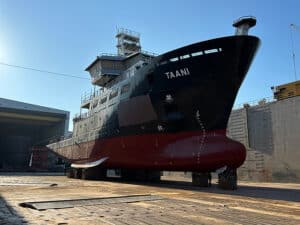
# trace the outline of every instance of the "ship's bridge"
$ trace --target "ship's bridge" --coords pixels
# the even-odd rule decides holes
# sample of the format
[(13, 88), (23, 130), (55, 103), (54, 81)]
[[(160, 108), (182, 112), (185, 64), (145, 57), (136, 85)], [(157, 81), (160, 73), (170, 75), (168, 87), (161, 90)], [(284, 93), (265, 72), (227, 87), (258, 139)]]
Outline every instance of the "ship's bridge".
[(127, 59), (141, 52), (140, 38), (140, 34), (136, 32), (123, 28), (119, 28), (116, 37), (118, 40), (118, 46), (117, 44), (118, 51), (118, 55), (112, 54), (103, 54), (97, 57), (86, 69), (90, 74), (92, 79), (92, 84), (104, 87), (111, 81), (120, 75), (127, 67), (124, 62), (124, 59)]
[(124, 66), (123, 61), (126, 57), (118, 55), (106, 54), (102, 54), (101, 56), (97, 56), (97, 58), (85, 69), (90, 73), (92, 80), (92, 84), (100, 86), (104, 86), (112, 80), (116, 78), (117, 76), (121, 75), (122, 71), (124, 71)]

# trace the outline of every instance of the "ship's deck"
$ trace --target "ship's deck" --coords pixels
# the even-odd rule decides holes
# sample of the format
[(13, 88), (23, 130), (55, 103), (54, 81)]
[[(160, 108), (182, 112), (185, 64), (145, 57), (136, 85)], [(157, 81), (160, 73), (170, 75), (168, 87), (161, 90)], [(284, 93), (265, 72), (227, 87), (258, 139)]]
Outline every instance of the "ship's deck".
[[(154, 184), (128, 183), (112, 181), (91, 181), (71, 179), (61, 176), (43, 176), (36, 174), (0, 174), (0, 224), (132, 224), (252, 224), (300, 224), (300, 184), (258, 183), (240, 182), (238, 191), (226, 191), (217, 189), (215, 182), (211, 188), (193, 187), (187, 178), (173, 177), (164, 177), (162, 182)], [(25, 202), (36, 202), (47, 201), (43, 211), (24, 207), (18, 205)], [(92, 204), (87, 204), (87, 201), (74, 201), (71, 206), (69, 201), (58, 201), (59, 205), (47, 204), (48, 201), (57, 200), (92, 199), (100, 198)], [(129, 199), (134, 195), (147, 195), (135, 201)], [(121, 198), (110, 198), (115, 196), (124, 196)], [(149, 195), (156, 197), (151, 199)], [(105, 201), (100, 199), (106, 197)]]

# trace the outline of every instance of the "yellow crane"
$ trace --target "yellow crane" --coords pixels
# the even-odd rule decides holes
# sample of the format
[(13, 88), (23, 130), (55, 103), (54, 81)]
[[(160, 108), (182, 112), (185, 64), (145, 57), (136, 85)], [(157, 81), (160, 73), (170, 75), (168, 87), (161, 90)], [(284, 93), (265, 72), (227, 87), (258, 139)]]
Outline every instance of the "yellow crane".
[(290, 33), (291, 37), (292, 53), (293, 64), (294, 70), (295, 80), (296, 81), (284, 84), (283, 84), (276, 86), (271, 87), (272, 90), (274, 95), (274, 98), (278, 100), (282, 100), (288, 98), (296, 96), (300, 96), (300, 79), (299, 81), (297, 80), (296, 61), (294, 42), (293, 31), (300, 31), (300, 27), (294, 24), (290, 24)]

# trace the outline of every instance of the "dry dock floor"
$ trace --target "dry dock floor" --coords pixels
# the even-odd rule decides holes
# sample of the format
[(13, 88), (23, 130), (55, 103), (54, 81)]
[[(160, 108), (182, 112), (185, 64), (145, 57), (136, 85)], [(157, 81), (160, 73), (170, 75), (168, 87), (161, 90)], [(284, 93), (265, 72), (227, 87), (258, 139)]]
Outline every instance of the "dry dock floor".
[[(218, 189), (215, 183), (209, 188), (193, 187), (188, 181), (175, 179), (171, 177), (163, 177), (163, 181), (155, 184), (137, 183), (126, 183), (122, 181), (90, 181), (67, 178), (63, 176), (43, 176), (36, 174), (0, 174), (0, 224), (36, 224), (40, 225), (57, 224), (90, 224), (152, 224), (156, 225), (165, 224), (268, 224), (300, 224), (300, 184), (258, 183), (240, 182), (238, 191), (227, 191)], [(109, 199), (116, 196), (126, 196), (123, 200), (134, 195), (154, 195), (160, 199), (140, 201), (116, 201), (83, 205), (76, 205), (65, 208), (51, 208), (43, 210), (38, 210), (20, 206), (21, 203), (27, 202), (84, 199), (101, 198), (105, 197)]]

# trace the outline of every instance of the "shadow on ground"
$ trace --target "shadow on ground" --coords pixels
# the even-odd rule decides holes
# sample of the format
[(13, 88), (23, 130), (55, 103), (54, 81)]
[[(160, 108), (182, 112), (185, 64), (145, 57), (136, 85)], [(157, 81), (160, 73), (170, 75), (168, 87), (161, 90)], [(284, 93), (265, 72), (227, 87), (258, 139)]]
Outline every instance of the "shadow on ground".
[(23, 216), (19, 214), (16, 210), (14, 210), (12, 206), (10, 206), (4, 198), (0, 194), (0, 224), (2, 225), (23, 224), (27, 224), (29, 223), (25, 220)]
[(192, 186), (191, 182), (166, 181), (162, 181), (160, 185), (170, 188), (177, 188), (179, 187), (187, 190), (191, 190), (195, 191), (212, 193), (219, 194), (227, 194), (246, 197), (261, 198), (275, 200), (282, 200), (287, 201), (300, 202), (300, 190), (294, 189), (277, 188), (271, 187), (263, 187), (244, 185), (239, 185), (237, 190), (223, 190), (218, 188), (216, 184), (209, 188), (205, 188)]
[(107, 179), (111, 181), (134, 184), (139, 184), (163, 188), (169, 188), (185, 190), (189, 190), (199, 192), (230, 195), (247, 197), (267, 199), (274, 200), (279, 200), (296, 202), (300, 202), (300, 189), (292, 189), (272, 187), (264, 187), (245, 185), (239, 185), (237, 190), (223, 190), (218, 188), (216, 183), (209, 187), (202, 187), (192, 186), (191, 182), (183, 181), (172, 181), (164, 180), (159, 182), (153, 183), (147, 182), (129, 182), (117, 179)]

